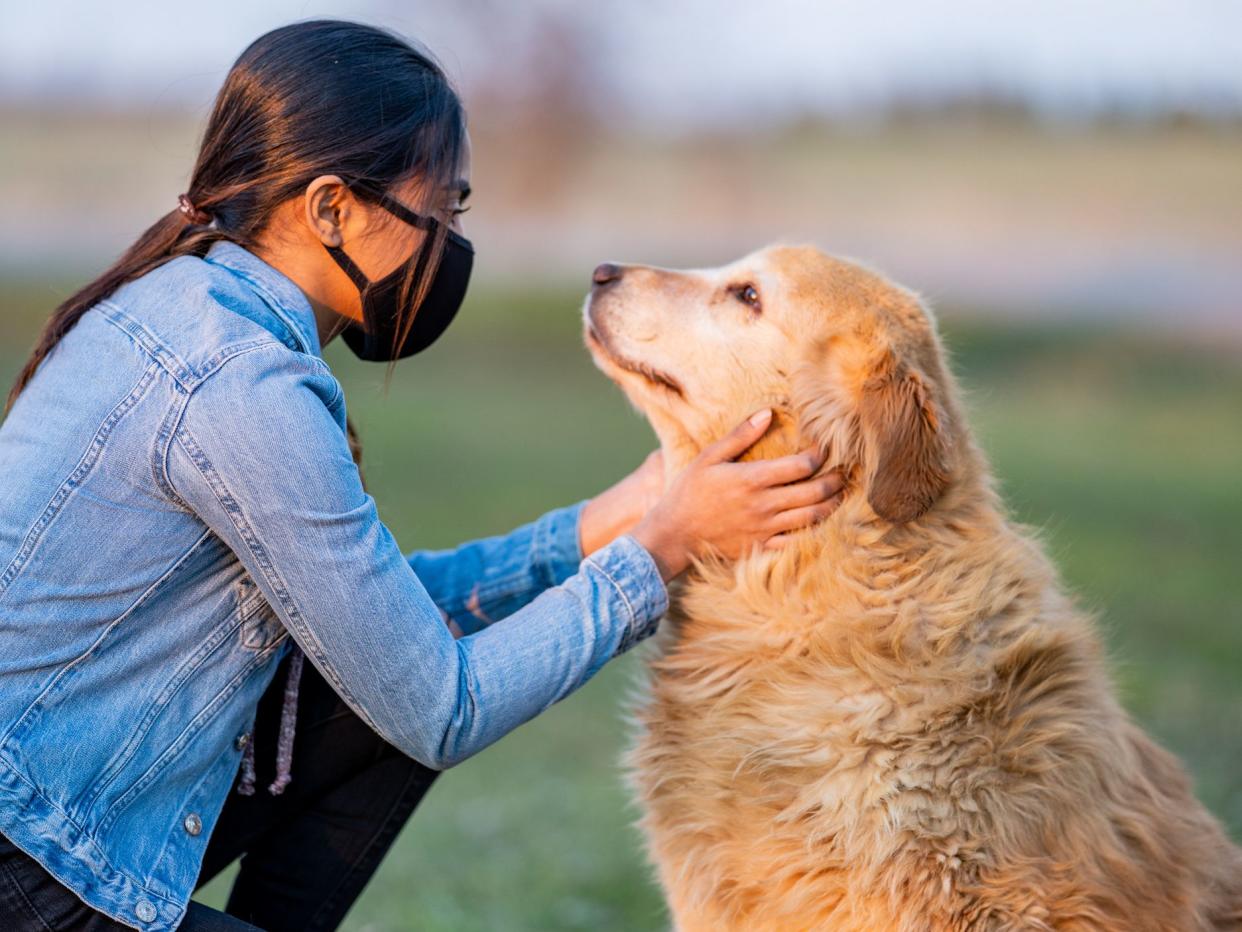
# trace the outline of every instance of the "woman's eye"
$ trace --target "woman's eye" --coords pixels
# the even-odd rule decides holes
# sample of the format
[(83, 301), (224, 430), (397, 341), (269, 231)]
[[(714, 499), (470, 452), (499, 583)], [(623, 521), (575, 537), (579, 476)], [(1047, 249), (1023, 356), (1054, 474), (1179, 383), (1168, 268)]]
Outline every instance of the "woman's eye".
[(754, 286), (749, 284), (736, 286), (733, 290), (736, 297), (741, 301), (756, 310), (760, 309), (760, 297)]

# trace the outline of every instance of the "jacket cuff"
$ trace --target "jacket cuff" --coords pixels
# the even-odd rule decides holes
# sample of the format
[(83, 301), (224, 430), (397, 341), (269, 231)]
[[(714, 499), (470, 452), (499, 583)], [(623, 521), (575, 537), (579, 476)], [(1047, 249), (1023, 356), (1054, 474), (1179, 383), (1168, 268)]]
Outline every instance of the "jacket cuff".
[(546, 586), (559, 585), (578, 572), (583, 558), (580, 541), (580, 526), (582, 510), (591, 499), (587, 498), (573, 504), (551, 510), (535, 520), (534, 539), (537, 571)]
[(623, 534), (585, 558), (585, 562), (598, 570), (612, 583), (623, 599), (628, 609), (629, 623), (618, 644), (613, 656), (623, 653), (640, 641), (654, 634), (669, 605), (668, 591), (654, 558), (631, 534)]

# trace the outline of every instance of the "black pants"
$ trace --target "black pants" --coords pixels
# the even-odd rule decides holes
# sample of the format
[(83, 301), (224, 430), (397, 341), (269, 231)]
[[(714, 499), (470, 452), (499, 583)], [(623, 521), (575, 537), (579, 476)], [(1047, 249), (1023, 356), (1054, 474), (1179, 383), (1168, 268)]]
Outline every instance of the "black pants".
[[(266, 789), (274, 778), (279, 719), (289, 657), (285, 657), (259, 704), (254, 732), (256, 779), (252, 797), (231, 790), (210, 840), (196, 887), (205, 883), (240, 856), (240, 867), (226, 907), (227, 914), (193, 902), (179, 928), (185, 932), (241, 932), (248, 930), (315, 932), (337, 928), (438, 773), (417, 763), (375, 734), (337, 695), (308, 660), (302, 666), (290, 782), (281, 795), (271, 796)], [(0, 929), (10, 932), (117, 932), (129, 928), (90, 908), (0, 834)]]

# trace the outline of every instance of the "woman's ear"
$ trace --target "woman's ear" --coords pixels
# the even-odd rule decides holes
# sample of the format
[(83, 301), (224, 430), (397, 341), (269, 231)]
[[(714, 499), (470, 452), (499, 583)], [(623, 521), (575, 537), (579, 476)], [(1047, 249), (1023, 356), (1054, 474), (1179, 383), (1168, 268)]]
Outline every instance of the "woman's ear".
[(894, 523), (906, 523), (924, 514), (945, 490), (950, 475), (949, 448), (943, 412), (936, 403), (924, 378), (887, 350), (864, 380), (858, 404), (859, 424), (866, 455), (865, 472), (865, 490), (868, 502), (878, 516)]

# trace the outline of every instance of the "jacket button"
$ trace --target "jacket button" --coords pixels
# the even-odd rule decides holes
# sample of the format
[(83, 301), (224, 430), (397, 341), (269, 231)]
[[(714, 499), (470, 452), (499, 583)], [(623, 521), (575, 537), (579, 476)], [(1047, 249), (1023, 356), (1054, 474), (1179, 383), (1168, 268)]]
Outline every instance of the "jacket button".
[(189, 813), (184, 820), (183, 825), (187, 833), (193, 836), (199, 835), (202, 829), (201, 819), (197, 813)]
[(155, 906), (151, 902), (145, 900), (139, 900), (135, 907), (135, 913), (138, 919), (143, 922), (150, 922), (154, 920), (157, 914)]
[(234, 743), (237, 750), (244, 750), (250, 740), (251, 736), (249, 732), (244, 732), (237, 736)]

